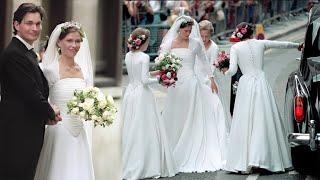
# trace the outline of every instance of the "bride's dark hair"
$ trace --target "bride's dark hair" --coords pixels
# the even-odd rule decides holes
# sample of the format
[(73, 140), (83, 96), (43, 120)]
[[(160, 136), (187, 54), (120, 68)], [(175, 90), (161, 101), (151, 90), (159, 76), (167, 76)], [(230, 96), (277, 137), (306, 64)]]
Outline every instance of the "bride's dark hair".
[(193, 26), (194, 24), (195, 23), (191, 20), (187, 21), (189, 20), (186, 20), (182, 22), (181, 21), (180, 28), (184, 28), (188, 26)]

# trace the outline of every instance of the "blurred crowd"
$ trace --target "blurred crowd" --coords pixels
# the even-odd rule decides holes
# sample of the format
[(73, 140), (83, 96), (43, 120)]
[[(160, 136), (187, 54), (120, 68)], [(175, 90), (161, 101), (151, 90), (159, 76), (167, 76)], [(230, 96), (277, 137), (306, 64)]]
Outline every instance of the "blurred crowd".
[(191, 16), (199, 22), (202, 20), (209, 20), (214, 25), (214, 34), (218, 34), (230, 29), (234, 29), (237, 24), (244, 21), (255, 24), (269, 18), (280, 16), (289, 12), (295, 15), (295, 11), (303, 8), (307, 9), (313, 1), (307, 0), (228, 0), (152, 0), (123, 0), (123, 28), (124, 37), (128, 37), (128, 32), (137, 27), (137, 26), (149, 28), (151, 32), (151, 37), (150, 48), (154, 47), (154, 50), (150, 49), (149, 52), (154, 53), (162, 38), (167, 29), (171, 26), (176, 18), (182, 14)]

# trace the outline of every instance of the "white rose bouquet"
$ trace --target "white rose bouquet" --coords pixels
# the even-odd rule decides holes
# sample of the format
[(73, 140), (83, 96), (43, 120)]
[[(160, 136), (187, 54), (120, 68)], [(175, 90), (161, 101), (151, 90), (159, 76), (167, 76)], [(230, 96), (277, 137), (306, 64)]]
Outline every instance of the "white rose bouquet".
[(104, 94), (100, 92), (99, 88), (95, 87), (88, 87), (81, 90), (75, 90), (74, 92), (74, 96), (67, 104), (68, 110), (68, 114), (77, 115), (86, 120), (90, 120), (94, 121), (94, 126), (100, 125), (100, 126), (104, 127), (109, 125), (113, 123), (117, 110), (114, 103), (113, 98), (113, 97), (109, 95), (105, 96)]
[(175, 55), (176, 54), (171, 53), (168, 53), (164, 54), (160, 54), (155, 60), (155, 65), (154, 69), (160, 71), (159, 76), (159, 83), (166, 87), (176, 84), (174, 83), (178, 80), (177, 75), (177, 71), (182, 67), (181, 60), (183, 60)]

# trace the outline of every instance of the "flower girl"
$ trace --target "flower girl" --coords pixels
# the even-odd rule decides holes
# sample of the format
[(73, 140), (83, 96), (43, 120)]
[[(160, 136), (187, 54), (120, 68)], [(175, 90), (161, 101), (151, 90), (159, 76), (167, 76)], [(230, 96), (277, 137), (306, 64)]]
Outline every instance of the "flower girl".
[(149, 72), (149, 56), (143, 52), (147, 49), (149, 43), (150, 31), (142, 28), (138, 28), (133, 31), (128, 40), (128, 46), (131, 50), (126, 54), (125, 61), (129, 78), (129, 83), (124, 94), (121, 114), (123, 119), (122, 148), (123, 174), (123, 179), (134, 179), (153, 178), (169, 176), (174, 176), (177, 171), (171, 152), (168, 145), (162, 120), (160, 114), (157, 110), (155, 99), (149, 86), (152, 83), (158, 83), (158, 79), (149, 77), (149, 75), (156, 76), (158, 72)]

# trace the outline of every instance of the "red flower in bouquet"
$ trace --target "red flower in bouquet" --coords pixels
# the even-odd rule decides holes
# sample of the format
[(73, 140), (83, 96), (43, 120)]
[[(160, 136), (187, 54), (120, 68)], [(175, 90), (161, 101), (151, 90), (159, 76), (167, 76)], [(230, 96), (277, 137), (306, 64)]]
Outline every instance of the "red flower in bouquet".
[(156, 64), (154, 68), (155, 70), (159, 70), (159, 83), (164, 86), (168, 87), (173, 85), (174, 86), (176, 81), (178, 80), (177, 76), (177, 72), (180, 67), (182, 66), (181, 63), (181, 58), (178, 57), (171, 53), (167, 53), (165, 54), (160, 54), (155, 60), (155, 64)]
[(221, 71), (222, 71), (223, 68), (229, 68), (230, 63), (230, 59), (229, 54), (228, 55), (225, 51), (221, 51), (220, 53), (219, 51), (218, 57), (214, 63), (213, 65)]

